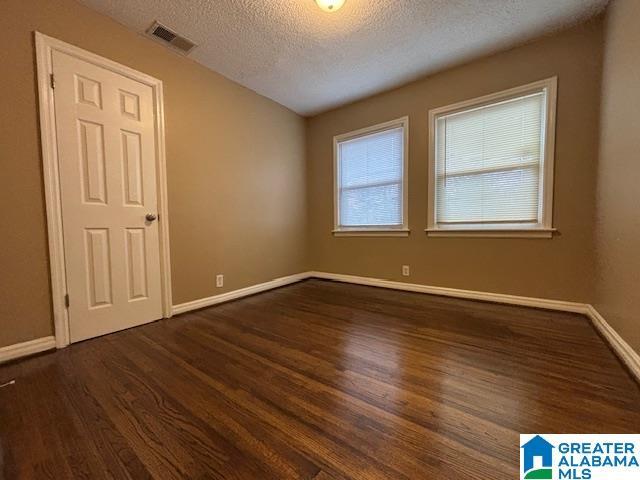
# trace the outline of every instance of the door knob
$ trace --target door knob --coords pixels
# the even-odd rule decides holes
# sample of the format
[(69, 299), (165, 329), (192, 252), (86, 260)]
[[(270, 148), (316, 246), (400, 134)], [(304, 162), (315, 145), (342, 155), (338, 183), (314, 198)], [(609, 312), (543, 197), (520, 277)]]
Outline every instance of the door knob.
[(157, 219), (157, 215), (149, 213), (145, 216), (146, 221), (151, 222), (155, 221)]

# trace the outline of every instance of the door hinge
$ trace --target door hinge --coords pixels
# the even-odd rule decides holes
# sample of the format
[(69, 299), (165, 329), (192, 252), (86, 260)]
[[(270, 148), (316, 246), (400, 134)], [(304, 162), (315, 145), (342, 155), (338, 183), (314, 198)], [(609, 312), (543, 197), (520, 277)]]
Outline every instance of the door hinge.
[(69, 299), (69, 294), (65, 294), (64, 299), (65, 307), (68, 308), (70, 304)]
[(50, 85), (52, 89), (55, 89), (55, 80), (54, 75), (52, 72), (50, 75)]

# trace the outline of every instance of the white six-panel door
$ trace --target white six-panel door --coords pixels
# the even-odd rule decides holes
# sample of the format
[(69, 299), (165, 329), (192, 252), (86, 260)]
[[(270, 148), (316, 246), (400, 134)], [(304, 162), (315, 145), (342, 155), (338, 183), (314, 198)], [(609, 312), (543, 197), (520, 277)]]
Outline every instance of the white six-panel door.
[(52, 64), (55, 81), (54, 93), (67, 287), (70, 341), (75, 342), (156, 320), (162, 317), (162, 309), (156, 173), (156, 141), (154, 127), (154, 101), (151, 87), (64, 53), (53, 50)]

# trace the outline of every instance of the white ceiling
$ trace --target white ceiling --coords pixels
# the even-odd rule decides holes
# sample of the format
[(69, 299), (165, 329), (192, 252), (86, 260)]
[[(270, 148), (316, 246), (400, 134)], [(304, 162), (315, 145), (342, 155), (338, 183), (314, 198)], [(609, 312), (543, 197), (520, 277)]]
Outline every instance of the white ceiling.
[(347, 0), (343, 9), (333, 13), (322, 12), (312, 0), (80, 0), (86, 4), (138, 32), (144, 32), (155, 19), (199, 44), (189, 57), (233, 80), (304, 115), (311, 115), (402, 84), (422, 76), (485, 54), (495, 52), (584, 20), (600, 12), (609, 0)]

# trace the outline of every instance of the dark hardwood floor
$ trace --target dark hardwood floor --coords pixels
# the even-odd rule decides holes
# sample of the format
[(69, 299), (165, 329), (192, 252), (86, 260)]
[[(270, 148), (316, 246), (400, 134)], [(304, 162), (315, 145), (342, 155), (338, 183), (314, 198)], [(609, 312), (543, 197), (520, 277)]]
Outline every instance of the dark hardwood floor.
[(7, 480), (27, 478), (236, 479), (518, 479), (519, 433), (640, 433), (640, 390), (584, 316), (439, 297), (315, 280), (309, 281), (71, 346), (67, 349), (0, 367), (0, 384), (15, 378), (17, 383), (0, 389), (0, 438), (4, 454), (4, 475)]

